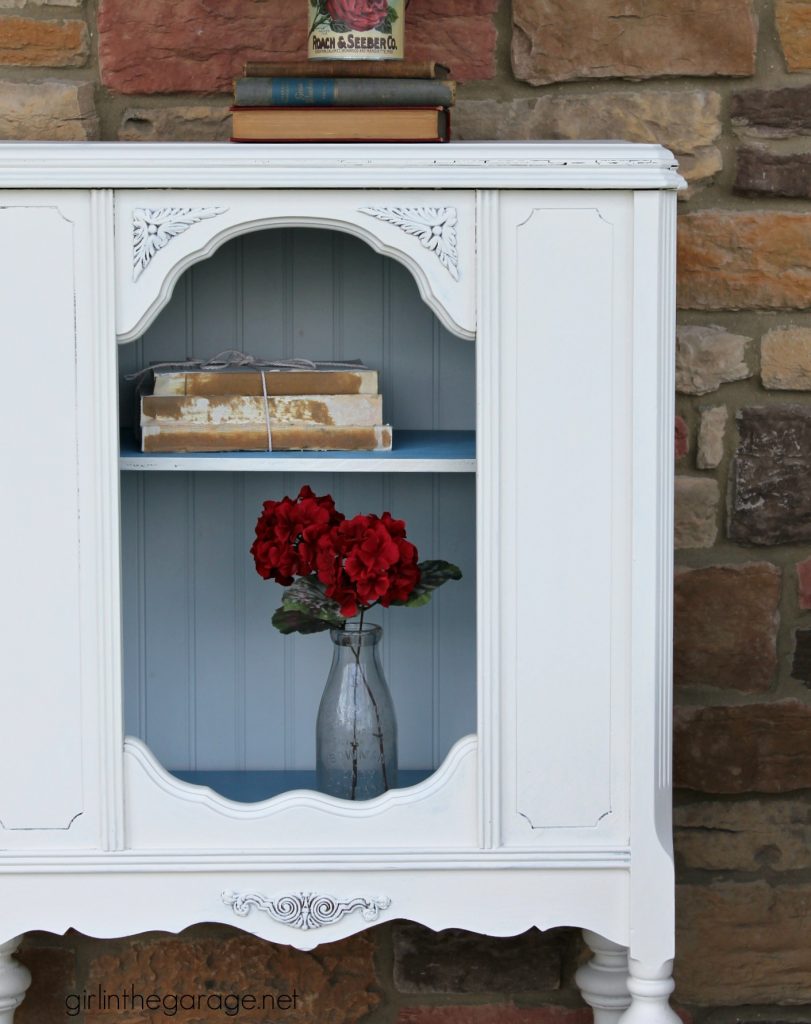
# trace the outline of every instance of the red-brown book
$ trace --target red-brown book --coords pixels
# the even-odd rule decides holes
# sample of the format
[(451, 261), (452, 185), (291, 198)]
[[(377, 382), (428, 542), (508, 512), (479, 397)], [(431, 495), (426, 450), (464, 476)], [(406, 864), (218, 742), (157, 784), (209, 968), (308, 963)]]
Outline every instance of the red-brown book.
[(363, 141), (386, 142), (445, 142), (449, 140), (450, 120), (448, 110), (442, 107), (233, 107), (232, 112), (232, 142), (350, 142)]
[(443, 79), (450, 77), (449, 68), (435, 61), (367, 60), (311, 60), (283, 63), (249, 61), (244, 64), (243, 74), (247, 77), (278, 77), (282, 76), (303, 77), (367, 77), (380, 78), (385, 77), (408, 78)]

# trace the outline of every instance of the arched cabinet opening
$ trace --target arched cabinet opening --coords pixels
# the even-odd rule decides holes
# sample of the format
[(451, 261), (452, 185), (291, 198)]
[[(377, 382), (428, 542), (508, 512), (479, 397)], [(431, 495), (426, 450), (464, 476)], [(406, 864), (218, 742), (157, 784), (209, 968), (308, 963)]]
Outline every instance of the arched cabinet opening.
[[(388, 512), (404, 521), (421, 559), (441, 558), (460, 566), (464, 578), (439, 590), (425, 608), (375, 608), (368, 618), (384, 627), (382, 663), (393, 696), (399, 727), (400, 787), (409, 787), (432, 775), (459, 739), (476, 731), (476, 673), (475, 342), (450, 334), (422, 299), (415, 281), (403, 264), (379, 254), (360, 239), (338, 231), (284, 227), (235, 237), (181, 275), (167, 304), (140, 338), (119, 347), (123, 598), (123, 693), (125, 734), (142, 742), (141, 754), (184, 782), (208, 786), (230, 800), (253, 803), (290, 790), (314, 788), (315, 721), (332, 654), (329, 634), (283, 636), (270, 624), (283, 588), (258, 576), (249, 551), (263, 500), (295, 496), (303, 484), (332, 497), (345, 515)], [(378, 371), (384, 422), (393, 426), (392, 453), (244, 453), (142, 456), (133, 437), (138, 401), (130, 375), (151, 364), (202, 359), (233, 349), (262, 359), (357, 360)]]

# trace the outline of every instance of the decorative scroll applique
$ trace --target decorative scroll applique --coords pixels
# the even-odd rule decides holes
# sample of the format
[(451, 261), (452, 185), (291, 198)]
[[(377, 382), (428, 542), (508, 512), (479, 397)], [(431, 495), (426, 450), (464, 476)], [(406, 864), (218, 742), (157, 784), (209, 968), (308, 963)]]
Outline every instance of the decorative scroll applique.
[(166, 246), (172, 239), (203, 219), (210, 219), (227, 211), (225, 207), (169, 207), (165, 208), (135, 208), (132, 213), (133, 243), (133, 280), (136, 281), (148, 266), (155, 254)]
[(255, 892), (240, 893), (227, 891), (222, 893), (223, 902), (232, 907), (237, 916), (246, 917), (253, 906), (265, 912), (277, 922), (304, 930), (309, 930), (338, 922), (348, 914), (359, 910), (365, 922), (377, 921), (380, 911), (388, 908), (391, 902), (389, 898), (356, 897), (348, 899), (340, 899), (329, 895), (314, 893), (297, 893), (271, 898)]
[(359, 208), (360, 212), (395, 225), (407, 233), (416, 236), (424, 247), (434, 252), (440, 262), (456, 281), (460, 281), (460, 274), (456, 227), (458, 218), (456, 207), (424, 207), (369, 207)]

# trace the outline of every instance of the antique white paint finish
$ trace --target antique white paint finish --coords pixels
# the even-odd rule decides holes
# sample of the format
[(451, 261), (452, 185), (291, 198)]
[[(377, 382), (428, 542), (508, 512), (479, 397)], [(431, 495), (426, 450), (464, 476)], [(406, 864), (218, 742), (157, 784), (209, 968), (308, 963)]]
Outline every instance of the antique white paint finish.
[[(3, 433), (6, 480), (18, 504), (5, 503), (1, 536), (12, 537), (4, 580), (3, 676), (11, 680), (2, 766), (7, 785), (0, 814), (0, 1013), (7, 1024), (29, 981), (11, 957), (17, 935), (34, 928), (109, 936), (236, 919), (222, 893), (242, 894), (243, 926), (269, 940), (310, 948), (366, 927), (361, 911), (308, 918), (314, 899), (367, 900), (380, 918), (407, 917), (437, 929), (455, 926), (501, 935), (565, 924), (583, 927), (596, 957), (580, 981), (602, 1024), (623, 1016), (624, 1024), (671, 1024), (673, 919), (669, 756), (674, 189), (680, 185), (671, 156), (657, 147), (620, 144), (466, 144), (443, 146), (133, 146), (8, 143), (0, 146), (0, 222), (6, 365), (46, 367), (41, 385), (54, 419), (31, 422), (11, 397)], [(121, 733), (121, 606), (115, 344), (139, 335), (166, 302), (181, 273), (237, 234), (284, 225), (349, 231), (405, 265), (445, 328), (477, 342), (477, 736), (461, 740), (427, 782), (354, 807), (293, 791), (260, 804), (238, 805), (167, 775), (148, 750)], [(455, 209), (459, 281), (420, 238), (363, 210)], [(133, 211), (216, 208), (224, 212), (196, 221), (159, 248), (133, 282)], [(61, 541), (42, 571), (37, 563), (48, 530)], [(289, 906), (301, 902), (291, 924), (259, 907)]]

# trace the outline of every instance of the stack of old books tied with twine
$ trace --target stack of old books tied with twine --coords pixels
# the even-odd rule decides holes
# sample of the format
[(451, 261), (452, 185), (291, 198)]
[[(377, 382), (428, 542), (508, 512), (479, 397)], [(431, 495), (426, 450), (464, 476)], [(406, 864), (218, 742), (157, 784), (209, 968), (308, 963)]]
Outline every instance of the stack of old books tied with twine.
[(235, 80), (231, 139), (236, 142), (448, 142), (450, 131), (450, 108), (455, 102), (456, 83), (448, 79), (449, 69), (432, 61), (323, 61), (285, 64), (245, 63), (243, 77)]
[(156, 364), (138, 375), (141, 450), (145, 452), (310, 451), (386, 451), (392, 448), (392, 427), (383, 423), (382, 398), (378, 390), (378, 373), (358, 361), (316, 362), (300, 359), (265, 361), (239, 353), (226, 351), (206, 362), (194, 361)]

